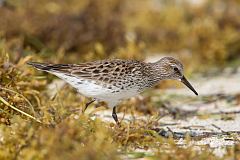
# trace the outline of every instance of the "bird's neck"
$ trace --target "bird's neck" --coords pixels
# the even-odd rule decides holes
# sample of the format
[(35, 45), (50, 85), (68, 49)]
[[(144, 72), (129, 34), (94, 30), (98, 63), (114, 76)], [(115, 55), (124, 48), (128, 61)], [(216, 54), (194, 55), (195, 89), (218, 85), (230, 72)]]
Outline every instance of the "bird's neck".
[(145, 71), (147, 74), (148, 79), (152, 86), (156, 85), (159, 81), (163, 80), (168, 79), (168, 75), (164, 74), (165, 73), (165, 69), (164, 66), (163, 66), (160, 64), (152, 63), (148, 63), (148, 65), (146, 65)]

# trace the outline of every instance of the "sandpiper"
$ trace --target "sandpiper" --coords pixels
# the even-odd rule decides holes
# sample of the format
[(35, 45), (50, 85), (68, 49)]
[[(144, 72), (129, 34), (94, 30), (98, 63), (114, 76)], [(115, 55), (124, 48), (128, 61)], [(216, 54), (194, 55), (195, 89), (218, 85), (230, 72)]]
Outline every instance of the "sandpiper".
[(82, 63), (78, 64), (52, 64), (33, 62), (28, 62), (27, 64), (31, 65), (40, 70), (48, 72), (62, 79), (68, 83), (78, 91), (78, 92), (87, 97), (94, 98), (86, 104), (85, 109), (92, 103), (96, 100), (99, 101), (103, 101), (107, 102), (109, 107), (113, 108), (112, 112), (112, 116), (116, 123), (119, 124), (116, 112), (116, 106), (121, 100), (130, 98), (137, 95), (146, 89), (152, 87), (162, 80), (169, 79), (179, 80), (183, 83), (197, 95), (198, 94), (189, 82), (188, 82), (183, 73), (183, 65), (179, 61), (174, 58), (170, 57), (165, 57), (154, 63), (147, 63), (135, 60), (123, 60), (119, 59), (111, 60), (103, 60), (91, 62)]

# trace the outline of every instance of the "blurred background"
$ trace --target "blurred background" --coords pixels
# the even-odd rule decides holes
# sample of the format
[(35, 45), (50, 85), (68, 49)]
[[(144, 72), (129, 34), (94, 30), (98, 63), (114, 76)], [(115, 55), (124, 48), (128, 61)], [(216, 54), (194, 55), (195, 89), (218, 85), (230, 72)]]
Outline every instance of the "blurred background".
[(102, 0), (104, 1), (93, 0), (0, 0), (0, 48), (5, 50), (10, 53), (10, 57), (14, 62), (18, 62), (21, 57), (32, 55), (36, 56), (38, 60), (46, 61), (54, 63), (78, 63), (97, 59), (112, 58), (135, 59), (143, 60), (149, 57), (154, 56), (171, 55), (176, 56), (183, 61), (186, 66), (188, 72), (197, 71), (205, 72), (209, 70), (209, 66), (215, 67), (219, 69), (227, 65), (240, 65), (240, 1), (234, 0), (148, 0), (141, 1), (137, 0)]
[[(226, 153), (225, 160), (238, 154), (234, 159), (240, 159), (239, 133), (240, 129), (239, 121), (240, 105), (240, 0), (235, 0), (0, 0), (0, 159), (65, 159), (121, 159), (125, 156), (141, 158), (146, 157), (165, 160), (182, 158), (183, 159), (219, 159), (207, 144), (213, 144), (217, 138), (222, 138), (216, 144), (226, 145), (229, 149), (220, 154)], [(51, 75), (37, 70), (26, 65), (26, 61), (34, 61), (54, 63), (78, 63), (109, 58), (134, 59), (148, 61), (158, 61), (162, 56), (173, 56), (182, 61), (185, 67), (185, 74), (199, 93), (198, 98), (186, 88), (179, 89), (176, 85), (184, 86), (178, 82), (174, 85), (172, 81), (163, 82), (158, 87), (164, 88), (171, 87), (167, 90), (152, 89), (135, 98), (123, 102), (118, 109), (120, 119), (128, 120), (130, 116), (129, 124), (124, 121), (121, 127), (117, 127), (112, 123), (111, 111), (105, 110), (101, 112), (92, 105), (83, 115), (81, 111), (89, 99), (78, 94), (73, 88)], [(197, 133), (219, 133), (212, 139), (204, 141), (202, 148), (196, 151), (194, 146), (188, 144), (189, 136), (195, 129)], [(179, 135), (183, 135), (179, 144), (173, 135), (167, 138), (162, 134), (170, 131), (161, 124), (168, 123), (170, 128), (176, 126), (176, 132), (185, 128)], [(190, 138), (196, 138), (196, 142), (205, 138), (194, 135)], [(211, 124), (216, 124), (221, 126), (213, 130)], [(177, 144), (182, 145), (186, 137), (187, 145), (182, 147)], [(202, 120), (206, 122), (204, 126), (197, 123)], [(237, 132), (237, 136), (233, 138), (233, 131)], [(225, 142), (223, 135), (229, 135)], [(182, 121), (184, 126), (178, 125)], [(175, 132), (174, 127), (170, 134)], [(104, 107), (104, 103), (98, 105)], [(220, 128), (225, 126), (229, 129)]]

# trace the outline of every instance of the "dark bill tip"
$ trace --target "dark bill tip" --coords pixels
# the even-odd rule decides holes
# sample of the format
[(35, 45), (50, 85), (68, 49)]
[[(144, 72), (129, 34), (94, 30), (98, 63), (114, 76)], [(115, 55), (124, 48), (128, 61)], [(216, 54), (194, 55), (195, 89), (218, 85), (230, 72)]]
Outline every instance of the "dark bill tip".
[(184, 84), (191, 90), (196, 94), (194, 95), (198, 95), (198, 94), (194, 88), (193, 87), (188, 81), (185, 77), (184, 75), (181, 80), (182, 83)]

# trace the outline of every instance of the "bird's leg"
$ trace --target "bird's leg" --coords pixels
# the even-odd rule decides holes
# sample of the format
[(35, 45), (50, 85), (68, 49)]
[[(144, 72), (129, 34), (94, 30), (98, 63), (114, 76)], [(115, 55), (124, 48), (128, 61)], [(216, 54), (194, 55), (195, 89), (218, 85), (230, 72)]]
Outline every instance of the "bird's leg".
[(93, 102), (97, 100), (95, 99), (90, 100), (92, 101), (87, 102), (84, 109), (83, 108), (83, 113), (84, 113), (86, 109), (87, 109), (89, 105), (93, 103)]
[(118, 120), (118, 118), (116, 112), (116, 107), (117, 106), (113, 107), (112, 116), (118, 126), (120, 126), (120, 124)]

